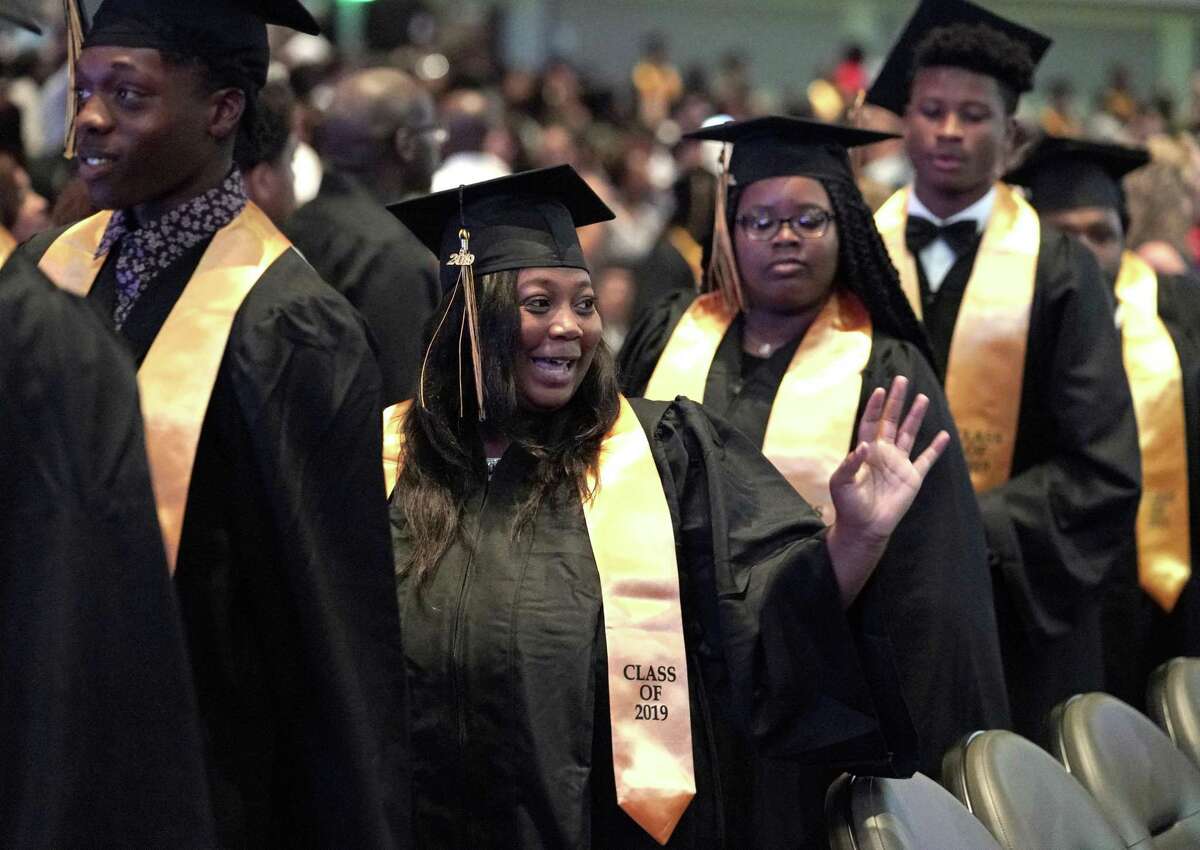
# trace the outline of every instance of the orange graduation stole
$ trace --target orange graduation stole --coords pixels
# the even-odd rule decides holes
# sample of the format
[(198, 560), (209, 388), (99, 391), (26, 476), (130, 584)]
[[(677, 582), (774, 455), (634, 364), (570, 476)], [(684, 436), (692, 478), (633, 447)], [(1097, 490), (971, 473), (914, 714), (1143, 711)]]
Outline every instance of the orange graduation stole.
[[(1010, 477), (1018, 423), (1026, 351), (1040, 240), (1040, 220), (1030, 205), (1005, 184), (996, 184), (997, 195), (956, 320), (947, 363), (945, 391), (963, 446), (975, 491), (981, 493), (1006, 483)], [(907, 249), (905, 237), (910, 188), (895, 193), (876, 214), (875, 222), (898, 272), (904, 291), (919, 319), (923, 315), (916, 259)]]
[[(622, 396), (619, 417), (601, 446), (598, 476), (589, 480), (593, 494), (582, 498), (583, 511), (601, 585), (606, 643), (614, 773), (618, 805), (660, 844), (666, 844), (695, 793), (688, 679), (673, 523), (649, 442), (629, 402)], [(403, 449), (403, 422), (412, 402), (403, 402), (384, 411), (384, 468), (389, 496), (394, 487)]]
[(1115, 286), (1121, 321), (1123, 358), (1131, 390), (1138, 429), (1143, 475), (1143, 490), (1135, 524), (1140, 586), (1166, 611), (1172, 611), (1191, 573), (1187, 440), (1181, 366), (1173, 340), (1158, 314), (1158, 281), (1155, 271), (1134, 253), (1125, 252)]
[[(828, 483), (852, 443), (862, 385), (862, 376), (872, 349), (872, 327), (869, 314), (855, 294), (838, 289), (828, 300), (801, 341), (778, 388), (767, 425), (762, 452), (829, 525), (836, 519)], [(648, 399), (670, 400), (680, 394), (703, 402), (706, 380), (714, 357), (736, 314), (726, 306), (719, 292), (697, 297), (677, 324), (644, 392)]]
[(6, 228), (0, 227), (0, 265), (3, 265), (11, 255), (17, 246), (17, 242), (11, 233)]
[[(290, 247), (290, 243), (255, 205), (250, 202), (230, 224), (218, 231), (152, 344), (138, 372), (148, 458), (157, 511), (170, 569), (174, 573), (192, 471), (202, 425), (235, 316), (252, 287), (269, 267)], [(38, 267), (60, 287), (83, 297), (88, 293), (106, 258), (95, 255), (112, 212), (106, 212), (90, 217), (64, 232), (43, 255)]]

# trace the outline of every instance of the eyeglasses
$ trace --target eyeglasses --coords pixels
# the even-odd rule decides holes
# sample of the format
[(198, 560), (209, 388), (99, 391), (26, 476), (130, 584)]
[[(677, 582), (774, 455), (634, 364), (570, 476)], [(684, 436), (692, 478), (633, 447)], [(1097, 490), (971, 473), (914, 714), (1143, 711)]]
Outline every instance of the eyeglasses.
[(835, 216), (830, 212), (818, 207), (810, 207), (790, 217), (780, 217), (766, 209), (756, 209), (737, 217), (736, 222), (749, 239), (756, 241), (765, 241), (773, 239), (786, 221), (793, 233), (801, 239), (817, 239), (824, 236)]

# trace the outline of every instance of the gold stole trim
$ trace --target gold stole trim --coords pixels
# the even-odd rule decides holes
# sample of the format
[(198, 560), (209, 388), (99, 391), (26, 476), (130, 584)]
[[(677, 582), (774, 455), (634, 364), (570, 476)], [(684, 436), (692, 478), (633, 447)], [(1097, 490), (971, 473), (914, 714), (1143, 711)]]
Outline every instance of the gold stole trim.
[[(583, 512), (601, 586), (606, 643), (614, 773), (618, 805), (660, 844), (666, 844), (695, 793), (687, 666), (673, 522), (647, 436), (628, 401), (621, 396), (619, 418), (601, 446), (598, 478), (588, 477), (593, 495), (582, 499)], [(393, 490), (403, 448), (403, 421), (412, 402), (402, 402), (384, 410), (384, 467), (388, 493)]]
[(695, 793), (688, 683), (674, 530), (661, 479), (645, 433), (628, 401), (622, 396), (619, 418), (601, 447), (598, 480), (592, 481), (593, 495), (583, 500), (583, 510), (602, 588), (614, 770), (618, 805), (661, 845), (666, 843)]
[(1158, 315), (1158, 280), (1155, 271), (1134, 253), (1125, 252), (1114, 290), (1120, 307), (1123, 358), (1131, 390), (1138, 429), (1143, 475), (1143, 490), (1137, 516), (1136, 535), (1140, 585), (1165, 611), (1172, 611), (1191, 573), (1191, 553), (1187, 445), (1182, 372), (1179, 357), (1170, 333)]
[(3, 265), (8, 259), (16, 248), (18, 243), (10, 231), (0, 226), (0, 265)]
[(657, 363), (643, 394), (645, 398), (667, 401), (683, 396), (699, 402), (703, 401), (708, 371), (721, 342), (737, 314), (728, 307), (720, 292), (712, 292), (697, 297), (683, 314), (672, 333)]
[[(946, 373), (945, 392), (962, 441), (974, 489), (981, 493), (1003, 484), (1010, 479), (1020, 408), (1024, 368), (1041, 233), (1039, 217), (1029, 204), (1005, 184), (996, 184), (997, 195), (959, 311), (951, 342)], [(921, 298), (915, 257), (906, 249), (905, 234), (910, 189), (903, 189), (892, 196), (876, 214), (876, 224), (900, 276), (902, 287), (918, 317), (922, 316)]]
[(385, 480), (385, 491), (389, 500), (395, 487), (399, 472), (400, 460), (404, 445), (403, 422), (412, 403), (411, 399), (387, 407), (383, 413), (383, 464)]
[[(150, 472), (169, 566), (174, 573), (192, 472), (202, 425), (235, 316), (246, 296), (267, 269), (290, 247), (290, 243), (255, 205), (249, 203), (233, 222), (218, 231), (152, 344), (138, 374)], [(86, 296), (105, 260), (94, 256), (110, 214), (101, 213), (68, 230), (50, 246), (38, 266), (61, 287)]]
[[(762, 452), (829, 525), (836, 518), (828, 483), (833, 472), (844, 459), (852, 441), (865, 370), (872, 348), (872, 326), (869, 314), (856, 295), (841, 289), (829, 298), (800, 343), (779, 386), (767, 424)], [(659, 360), (645, 394), (649, 398), (668, 400), (680, 394), (702, 401), (707, 376), (716, 352), (734, 317), (716, 292), (695, 300), (679, 322)]]

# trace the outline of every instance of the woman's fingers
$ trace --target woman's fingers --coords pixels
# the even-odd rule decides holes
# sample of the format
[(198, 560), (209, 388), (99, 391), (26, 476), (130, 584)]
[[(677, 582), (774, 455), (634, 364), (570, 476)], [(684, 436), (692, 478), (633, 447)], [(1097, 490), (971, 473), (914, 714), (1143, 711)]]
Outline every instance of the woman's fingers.
[(929, 471), (941, 456), (950, 443), (950, 434), (943, 429), (934, 438), (929, 445), (913, 463), (913, 466), (923, 481)]
[(911, 453), (919, 431), (929, 407), (929, 398), (924, 394), (918, 394), (909, 410), (897, 435), (896, 444), (906, 455)]
[(879, 424), (878, 437), (890, 442), (894, 442), (896, 438), (907, 395), (908, 379), (898, 374), (893, 380), (887, 397)]
[(869, 455), (869, 446), (865, 441), (859, 443), (852, 452), (848, 454), (834, 471), (830, 478), (830, 489), (834, 490), (852, 483), (857, 473)]
[(886, 396), (884, 388), (876, 387), (869, 397), (859, 424), (858, 438), (860, 442), (869, 442), (876, 439)]

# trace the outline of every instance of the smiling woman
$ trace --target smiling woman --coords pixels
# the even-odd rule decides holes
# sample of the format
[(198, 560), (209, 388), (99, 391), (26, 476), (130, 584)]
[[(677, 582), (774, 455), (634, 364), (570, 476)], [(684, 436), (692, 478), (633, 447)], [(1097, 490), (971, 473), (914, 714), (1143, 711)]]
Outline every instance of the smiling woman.
[(909, 455), (929, 400), (920, 396), (904, 417), (905, 381), (872, 394), (854, 453), (841, 450), (830, 484), (839, 517), (829, 530), (744, 436), (694, 403), (629, 401), (620, 395), (575, 227), (610, 218), (612, 214), (568, 165), (460, 188), (395, 205), (392, 211), (442, 258), (445, 299), (431, 322), (417, 400), (385, 416), (393, 452), (384, 465), (399, 469), (390, 511), (412, 712), (416, 832), (422, 847), (774, 847), (760, 838), (818, 829), (807, 814), (822, 805), (824, 787), (787, 787), (803, 799), (770, 811), (762, 829), (749, 817), (758, 792), (738, 774), (753, 750), (797, 762), (835, 762), (865, 771), (905, 772), (911, 752), (911, 724), (899, 699), (885, 642), (853, 631), (842, 613), (870, 575), (898, 520), (950, 438), (942, 433), (913, 461)]

